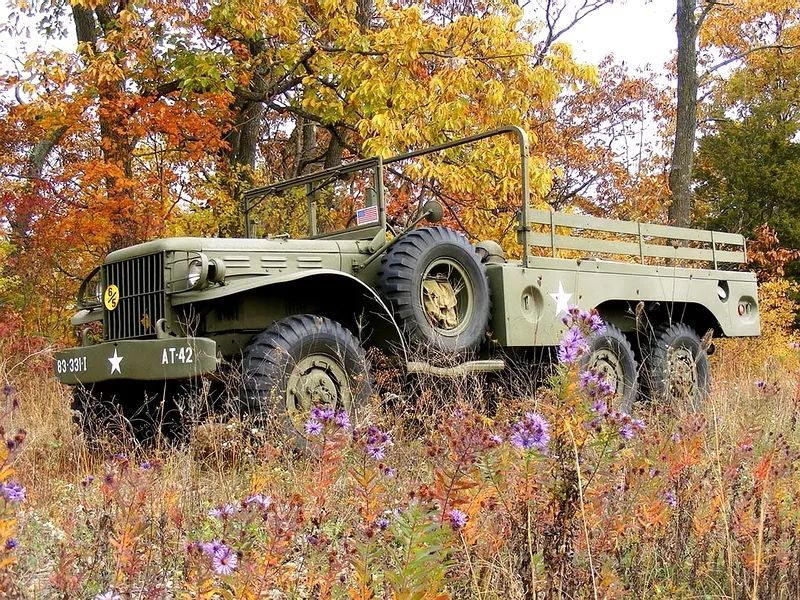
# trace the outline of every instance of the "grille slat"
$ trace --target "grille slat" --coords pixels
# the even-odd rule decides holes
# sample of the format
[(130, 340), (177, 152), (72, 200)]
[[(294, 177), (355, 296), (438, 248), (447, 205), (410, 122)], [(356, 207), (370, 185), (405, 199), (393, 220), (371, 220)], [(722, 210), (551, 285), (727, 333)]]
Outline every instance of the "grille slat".
[(120, 298), (117, 308), (113, 311), (105, 310), (105, 340), (155, 337), (155, 323), (165, 315), (164, 264), (163, 252), (104, 265), (105, 285), (115, 284), (119, 288)]

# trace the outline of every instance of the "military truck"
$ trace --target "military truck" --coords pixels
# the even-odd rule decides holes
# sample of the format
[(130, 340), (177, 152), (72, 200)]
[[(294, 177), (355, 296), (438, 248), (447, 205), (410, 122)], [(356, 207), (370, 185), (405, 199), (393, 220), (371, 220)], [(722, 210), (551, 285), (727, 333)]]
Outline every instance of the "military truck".
[[(593, 339), (585, 365), (603, 371), (616, 389), (615, 402), (627, 412), (643, 388), (652, 396), (701, 398), (709, 388), (710, 337), (759, 335), (759, 309), (755, 275), (740, 269), (746, 260), (745, 239), (739, 235), (533, 209), (528, 190), (528, 143), (523, 129), (511, 126), (389, 158), (365, 159), (249, 191), (245, 196), (246, 239), (182, 237), (159, 239), (112, 252), (81, 285), (72, 324), (82, 330), (80, 346), (57, 352), (53, 370), (62, 383), (73, 386), (76, 408), (84, 411), (111, 399), (129, 411), (136, 409), (147, 385), (213, 379), (232, 366), (241, 372), (235, 393), (242, 410), (252, 415), (278, 414), (296, 428), (310, 407), (325, 405), (353, 411), (373, 394), (366, 349), (379, 348), (410, 373), (421, 372), (449, 376), (504, 369), (514, 350), (556, 346), (564, 330), (562, 318), (569, 307), (596, 308), (609, 326)], [(455, 229), (433, 225), (444, 217), (441, 203), (428, 199), (402, 230), (388, 223), (385, 178), (402, 162), (503, 135), (512, 136), (519, 146), (520, 208), (516, 222), (521, 255), (509, 260), (498, 243), (488, 240), (473, 245)], [(257, 208), (288, 195), (301, 199), (307, 219), (307, 239), (291, 239), (288, 235), (253, 237)], [(352, 189), (343, 228), (321, 232), (319, 196), (321, 187), (351, 182), (358, 172), (368, 184)], [(324, 211), (342, 209), (327, 197)]]

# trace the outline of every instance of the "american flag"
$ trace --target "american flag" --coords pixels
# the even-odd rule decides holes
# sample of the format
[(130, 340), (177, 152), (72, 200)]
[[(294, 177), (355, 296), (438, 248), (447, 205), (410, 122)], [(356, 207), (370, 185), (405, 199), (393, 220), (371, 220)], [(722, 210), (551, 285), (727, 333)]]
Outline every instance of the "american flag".
[(356, 222), (357, 226), (365, 225), (367, 224), (379, 222), (378, 206), (370, 206), (365, 208), (359, 209), (356, 212)]

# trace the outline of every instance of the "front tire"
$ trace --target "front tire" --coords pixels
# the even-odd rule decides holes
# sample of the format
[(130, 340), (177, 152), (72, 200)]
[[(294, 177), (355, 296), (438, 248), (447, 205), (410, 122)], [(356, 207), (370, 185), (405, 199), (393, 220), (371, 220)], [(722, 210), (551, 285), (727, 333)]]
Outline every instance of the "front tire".
[(372, 394), (368, 362), (363, 349), (353, 334), (337, 322), (325, 317), (303, 314), (281, 319), (256, 336), (243, 352), (241, 399), (250, 415), (262, 421), (266, 412), (274, 412), (288, 431), (300, 442), (305, 438), (303, 425), (313, 407), (327, 407), (336, 410), (345, 410), (352, 418), (359, 407), (366, 403)]

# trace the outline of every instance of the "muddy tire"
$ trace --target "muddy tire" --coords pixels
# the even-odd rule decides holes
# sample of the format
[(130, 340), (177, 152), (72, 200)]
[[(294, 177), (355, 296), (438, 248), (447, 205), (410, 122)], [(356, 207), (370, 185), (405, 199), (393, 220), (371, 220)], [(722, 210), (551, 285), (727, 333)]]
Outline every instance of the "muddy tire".
[(490, 315), (490, 292), (484, 266), (474, 248), (463, 235), (444, 227), (419, 228), (406, 235), (391, 247), (383, 259), (379, 279), (380, 291), (391, 308), (400, 328), (413, 348), (428, 347), (451, 354), (473, 351), (484, 342)]
[(356, 337), (339, 323), (328, 318), (306, 314), (281, 319), (253, 338), (243, 352), (241, 400), (244, 408), (256, 421), (269, 419), (270, 415), (275, 415), (284, 429), (302, 446), (305, 441), (304, 424), (311, 409), (317, 406), (347, 411), (353, 419), (359, 407), (367, 403), (372, 393), (372, 388), (368, 362), (365, 353)]
[(638, 377), (638, 367), (632, 347), (626, 336), (615, 326), (607, 324), (605, 333), (595, 335), (589, 340), (590, 352), (583, 358), (582, 369), (595, 369), (604, 374), (607, 380), (615, 387), (616, 391), (609, 401), (610, 407), (630, 414), (639, 392)]
[(708, 356), (698, 335), (694, 329), (683, 323), (663, 324), (657, 328), (648, 348), (646, 361), (647, 383), (647, 396), (654, 401), (665, 401), (671, 404), (681, 400), (688, 400), (693, 408), (699, 409), (710, 391), (710, 368)]

